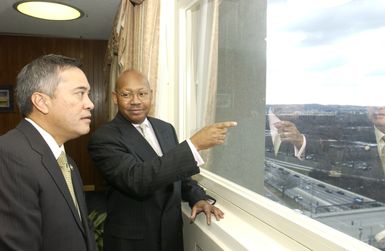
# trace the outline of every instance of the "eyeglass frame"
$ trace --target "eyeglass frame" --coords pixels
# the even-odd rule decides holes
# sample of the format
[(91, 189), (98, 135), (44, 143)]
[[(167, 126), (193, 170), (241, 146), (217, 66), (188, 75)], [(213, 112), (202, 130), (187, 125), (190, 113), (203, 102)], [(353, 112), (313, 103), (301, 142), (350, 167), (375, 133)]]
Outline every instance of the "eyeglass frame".
[[(119, 96), (125, 100), (130, 101), (136, 96), (139, 100), (143, 101), (147, 101), (150, 97), (152, 92), (151, 88), (150, 90), (140, 90), (136, 92), (128, 91), (130, 92), (125, 92), (115, 91), (116, 95)], [(144, 97), (139, 96), (142, 94), (146, 94), (145, 95)]]

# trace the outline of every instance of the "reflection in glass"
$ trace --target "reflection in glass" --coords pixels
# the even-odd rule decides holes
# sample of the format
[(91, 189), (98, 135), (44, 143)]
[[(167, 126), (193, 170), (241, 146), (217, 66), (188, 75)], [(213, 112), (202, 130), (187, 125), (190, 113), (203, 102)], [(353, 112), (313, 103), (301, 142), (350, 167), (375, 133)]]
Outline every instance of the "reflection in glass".
[(374, 246), (382, 248), (385, 226), (385, 143), (382, 138), (385, 132), (385, 102), (383, 96), (385, 89), (385, 64), (381, 61), (385, 56), (385, 20), (383, 16), (385, 9), (385, 1), (317, 1), (287, 1), (269, 0), (267, 12), (267, 57), (265, 167), (265, 188), (269, 191), (268, 196), (279, 202)]

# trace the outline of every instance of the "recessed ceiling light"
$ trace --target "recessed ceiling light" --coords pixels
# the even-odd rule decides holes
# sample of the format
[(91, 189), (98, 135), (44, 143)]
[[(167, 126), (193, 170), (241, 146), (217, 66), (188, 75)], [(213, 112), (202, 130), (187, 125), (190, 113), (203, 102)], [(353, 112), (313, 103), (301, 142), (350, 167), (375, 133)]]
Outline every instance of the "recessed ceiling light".
[(71, 20), (79, 18), (83, 16), (83, 12), (73, 7), (66, 4), (56, 2), (38, 1), (21, 1), (23, 2), (18, 2), (13, 5), (15, 9), (23, 14), (37, 18), (49, 20)]

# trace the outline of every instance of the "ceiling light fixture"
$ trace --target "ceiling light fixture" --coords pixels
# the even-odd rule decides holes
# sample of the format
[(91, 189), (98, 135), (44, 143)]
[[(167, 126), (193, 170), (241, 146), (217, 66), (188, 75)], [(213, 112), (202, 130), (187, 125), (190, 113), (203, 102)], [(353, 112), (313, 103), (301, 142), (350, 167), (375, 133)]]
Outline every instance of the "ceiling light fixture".
[(77, 19), (83, 16), (83, 12), (76, 8), (63, 3), (43, 1), (22, 1), (14, 4), (13, 7), (18, 11), (23, 14), (37, 18), (48, 20), (70, 20)]

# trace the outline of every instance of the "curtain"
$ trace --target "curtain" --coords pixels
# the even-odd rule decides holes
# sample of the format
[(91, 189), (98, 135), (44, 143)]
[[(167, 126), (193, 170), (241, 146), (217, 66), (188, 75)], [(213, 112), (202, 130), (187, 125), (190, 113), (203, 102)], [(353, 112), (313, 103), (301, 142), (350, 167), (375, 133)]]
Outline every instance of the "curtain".
[[(115, 17), (113, 28), (108, 44), (108, 48), (106, 58), (106, 65), (105, 69), (107, 74), (106, 83), (108, 87), (107, 103), (109, 103), (109, 118), (115, 117), (116, 109), (111, 98), (111, 93), (115, 88), (115, 83), (117, 78), (124, 70), (131, 69), (135, 69), (141, 72), (147, 77), (154, 92), (156, 94), (157, 81), (159, 34), (159, 22), (160, 0), (132, 1), (126, 0), (122, 0), (118, 12)], [(153, 114), (156, 101), (156, 95), (154, 95), (153, 102), (153, 107), (150, 113)]]
[(203, 120), (205, 125), (211, 124), (215, 122), (216, 101), (217, 85), (218, 56), (218, 33), (219, 11), (219, 0), (213, 0), (213, 8), (212, 29), (210, 43), (210, 54), (208, 59), (209, 63), (208, 76), (208, 83), (206, 103), (205, 105), (206, 109)]
[[(203, 114), (201, 114), (202, 118), (200, 127), (211, 124), (217, 122), (215, 121), (216, 105), (217, 83), (218, 57), (218, 44), (219, 22), (219, 10), (220, 0), (213, 0), (212, 15), (212, 19), (207, 21), (211, 22), (211, 31), (209, 49), (208, 47), (209, 54), (207, 59), (208, 61), (208, 73), (206, 77), (207, 83), (207, 89), (206, 96), (200, 101), (197, 102), (203, 102), (204, 106)], [(206, 168), (209, 169), (212, 163), (212, 156), (211, 149), (201, 151), (201, 154), (206, 163)]]

